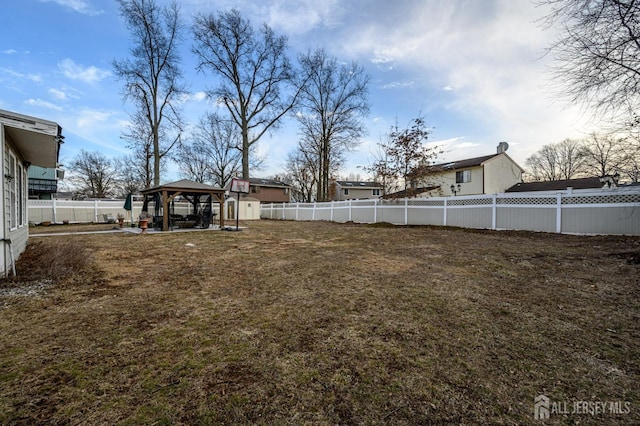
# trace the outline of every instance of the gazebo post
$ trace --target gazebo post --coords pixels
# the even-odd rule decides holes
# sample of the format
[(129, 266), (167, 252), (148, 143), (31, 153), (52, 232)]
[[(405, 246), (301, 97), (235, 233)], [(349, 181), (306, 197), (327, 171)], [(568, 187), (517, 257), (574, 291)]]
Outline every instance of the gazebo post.
[(169, 214), (170, 216), (169, 207), (169, 202), (168, 191), (163, 189), (162, 193), (163, 213), (163, 225), (162, 230), (164, 231), (168, 231), (169, 229)]

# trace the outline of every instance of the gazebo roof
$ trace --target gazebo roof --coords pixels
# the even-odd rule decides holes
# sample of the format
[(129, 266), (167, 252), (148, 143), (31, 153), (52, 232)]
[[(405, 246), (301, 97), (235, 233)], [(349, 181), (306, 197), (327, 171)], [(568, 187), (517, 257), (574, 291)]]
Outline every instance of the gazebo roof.
[(225, 192), (222, 188), (193, 181), (185, 179), (163, 184), (140, 191), (144, 194), (156, 192), (164, 190), (171, 190), (193, 192)]

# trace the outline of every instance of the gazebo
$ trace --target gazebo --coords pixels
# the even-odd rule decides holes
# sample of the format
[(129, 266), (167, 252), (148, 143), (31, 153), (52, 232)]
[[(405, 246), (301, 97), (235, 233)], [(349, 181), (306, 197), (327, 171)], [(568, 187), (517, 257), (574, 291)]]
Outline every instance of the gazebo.
[(150, 201), (154, 203), (153, 222), (156, 228), (161, 221), (163, 231), (168, 231), (176, 219), (176, 215), (172, 215), (172, 204), (176, 197), (180, 196), (192, 204), (193, 212), (186, 218), (196, 226), (208, 228), (214, 216), (213, 207), (213, 202), (218, 202), (220, 210), (220, 226), (224, 227), (224, 212), (225, 190), (221, 188), (185, 179), (146, 189), (141, 192), (144, 197), (142, 211), (152, 216), (148, 210)]

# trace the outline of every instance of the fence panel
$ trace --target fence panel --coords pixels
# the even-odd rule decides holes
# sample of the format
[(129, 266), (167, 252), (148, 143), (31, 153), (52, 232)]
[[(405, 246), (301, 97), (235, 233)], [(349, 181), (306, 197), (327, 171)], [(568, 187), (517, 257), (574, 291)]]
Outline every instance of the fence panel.
[(584, 234), (617, 234), (640, 235), (640, 187), (614, 188), (594, 192), (534, 193), (502, 194), (459, 197), (437, 197), (421, 199), (371, 200), (357, 200), (312, 204), (262, 205), (262, 217), (276, 219), (301, 220), (324, 220), (340, 222), (351, 221), (365, 223), (385, 222), (401, 225), (442, 225), (472, 228), (501, 229)]
[[(105, 216), (116, 218), (118, 214), (124, 215), (126, 220), (137, 219), (141, 212), (143, 203), (142, 201), (134, 201), (132, 204), (132, 210), (130, 214), (124, 208), (124, 200), (28, 200), (28, 218), (30, 223), (39, 223), (48, 221), (54, 223), (61, 223), (65, 221), (72, 223), (82, 223), (105, 222)], [(186, 215), (192, 213), (192, 208), (190, 203), (186, 202), (175, 202), (172, 210), (175, 214)], [(154, 206), (151, 202), (148, 209), (153, 212)]]

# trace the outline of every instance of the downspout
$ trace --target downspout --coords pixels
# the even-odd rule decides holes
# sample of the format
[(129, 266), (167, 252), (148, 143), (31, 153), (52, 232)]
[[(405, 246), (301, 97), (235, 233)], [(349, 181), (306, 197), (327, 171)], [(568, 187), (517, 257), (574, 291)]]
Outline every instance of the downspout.
[[(6, 228), (5, 205), (5, 196), (6, 186), (5, 179), (3, 178), (0, 185), (0, 194), (3, 200), (0, 204), (0, 216), (2, 219), (2, 223), (0, 227), (0, 240), (4, 242), (6, 241), (7, 232)], [(0, 122), (0, 162), (3, 171), (0, 176), (4, 175), (5, 153), (5, 148), (6, 144), (5, 137), (5, 126)], [(2, 256), (2, 276), (7, 276), (7, 268), (5, 263), (6, 259), (6, 244), (3, 244)]]
[[(16, 276), (15, 258), (14, 255), (12, 243), (11, 239), (9, 239), (3, 238), (1, 241), (9, 245), (9, 248), (11, 263), (12, 272), (14, 277)], [(5, 268), (5, 272), (6, 274), (6, 270)]]

